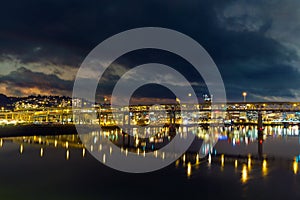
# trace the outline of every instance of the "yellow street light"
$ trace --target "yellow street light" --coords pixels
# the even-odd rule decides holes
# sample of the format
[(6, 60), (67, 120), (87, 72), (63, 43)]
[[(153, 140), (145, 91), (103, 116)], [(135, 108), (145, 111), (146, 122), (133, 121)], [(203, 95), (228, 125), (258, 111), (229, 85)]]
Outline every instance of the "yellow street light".
[(244, 102), (246, 102), (246, 98), (247, 94), (246, 92), (243, 92), (242, 95), (244, 98)]

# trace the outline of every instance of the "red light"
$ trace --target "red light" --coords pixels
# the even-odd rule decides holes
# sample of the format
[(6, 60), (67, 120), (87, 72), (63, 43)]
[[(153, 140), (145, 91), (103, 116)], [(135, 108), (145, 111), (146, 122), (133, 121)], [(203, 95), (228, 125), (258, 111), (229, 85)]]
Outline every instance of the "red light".
[(263, 140), (259, 140), (259, 143), (262, 144), (263, 142)]

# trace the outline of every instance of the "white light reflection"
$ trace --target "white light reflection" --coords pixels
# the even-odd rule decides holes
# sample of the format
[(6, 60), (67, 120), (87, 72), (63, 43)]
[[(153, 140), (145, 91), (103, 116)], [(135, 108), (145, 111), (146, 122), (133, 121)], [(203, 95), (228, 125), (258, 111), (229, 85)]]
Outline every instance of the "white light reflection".
[(82, 150), (82, 157), (85, 157), (86, 152), (84, 147)]
[(24, 149), (23, 144), (21, 144), (20, 147), (20, 154), (22, 154)]
[(70, 159), (70, 155), (69, 148), (66, 152), (66, 160), (69, 160)]
[(211, 155), (210, 153), (208, 156), (208, 164), (210, 165), (212, 160)]
[(40, 157), (43, 157), (44, 153), (44, 149), (42, 148), (40, 148)]

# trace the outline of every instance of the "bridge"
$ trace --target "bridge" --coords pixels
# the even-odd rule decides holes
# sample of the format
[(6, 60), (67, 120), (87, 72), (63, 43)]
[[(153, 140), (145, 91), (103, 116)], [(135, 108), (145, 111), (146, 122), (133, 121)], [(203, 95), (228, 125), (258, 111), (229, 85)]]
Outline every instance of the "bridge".
[[(134, 105), (127, 107), (110, 108), (110, 106), (85, 108), (78, 108), (72, 109), (72, 107), (58, 107), (27, 109), (22, 109), (10, 111), (0, 110), (0, 124), (33, 123), (49, 123), (72, 124), (97, 124), (110, 126), (111, 125), (122, 125), (126, 124), (131, 125), (142, 125), (156, 118), (155, 123), (163, 124), (170, 123), (170, 113), (173, 112), (178, 117), (175, 117), (175, 123), (182, 124), (189, 124), (204, 123), (211, 122), (213, 118), (216, 121), (225, 120), (233, 120), (236, 122), (247, 123), (257, 123), (258, 112), (261, 112), (263, 117), (263, 123), (299, 123), (300, 102), (232, 102), (228, 103), (214, 103), (213, 108), (211, 103), (206, 103), (194, 105), (183, 104), (172, 105), (174, 104), (160, 105)], [(215, 119), (217, 115), (220, 119)]]
[[(56, 107), (20, 110), (8, 111), (0, 111), (0, 124), (11, 123), (47, 123), (70, 124), (99, 124), (103, 126), (130, 125), (143, 125), (141, 121), (150, 121), (154, 118), (155, 125), (173, 124), (197, 125), (203, 123), (223, 122), (226, 120), (232, 120), (241, 121), (241, 123), (252, 123), (258, 125), (258, 154), (260, 158), (262, 157), (263, 135), (262, 128), (264, 124), (268, 124), (276, 123), (287, 124), (291, 123), (300, 125), (300, 102), (248, 102), (238, 103), (232, 102), (227, 104), (217, 103), (213, 105), (209, 103), (198, 104), (196, 105), (180, 104), (174, 105), (170, 104), (166, 105), (134, 105), (127, 107), (110, 108), (109, 106), (100, 107), (78, 108), (72, 109), (72, 107)], [(213, 118), (216, 116), (221, 116), (221, 118)]]

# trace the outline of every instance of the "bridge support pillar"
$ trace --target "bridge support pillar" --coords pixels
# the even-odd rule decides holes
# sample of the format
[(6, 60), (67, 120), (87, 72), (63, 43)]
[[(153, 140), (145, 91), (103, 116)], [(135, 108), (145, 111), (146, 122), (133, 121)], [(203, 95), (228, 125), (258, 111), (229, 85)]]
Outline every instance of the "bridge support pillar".
[(258, 130), (258, 155), (259, 159), (262, 159), (263, 157), (263, 127), (262, 114), (259, 110), (258, 115), (258, 128), (257, 126)]
[(175, 107), (172, 106), (171, 110), (170, 111), (170, 118), (169, 133), (171, 135), (175, 135), (176, 133), (176, 118)]

